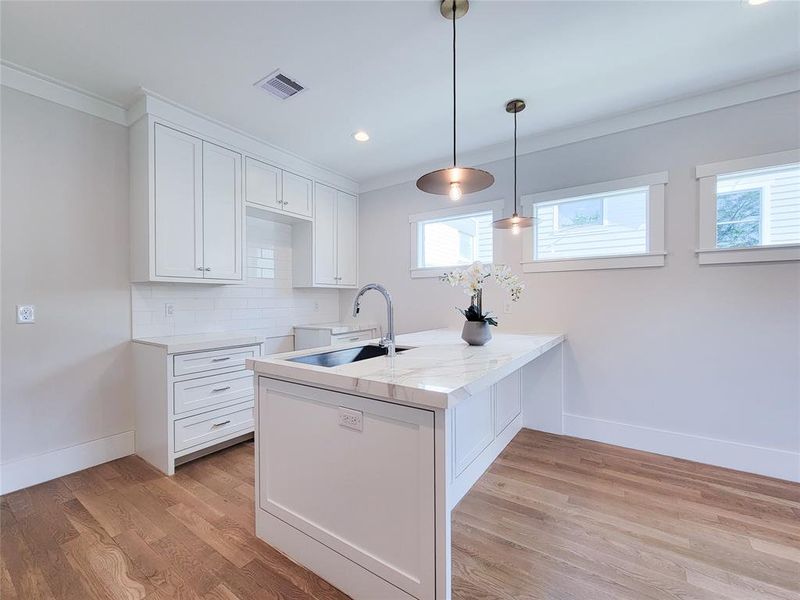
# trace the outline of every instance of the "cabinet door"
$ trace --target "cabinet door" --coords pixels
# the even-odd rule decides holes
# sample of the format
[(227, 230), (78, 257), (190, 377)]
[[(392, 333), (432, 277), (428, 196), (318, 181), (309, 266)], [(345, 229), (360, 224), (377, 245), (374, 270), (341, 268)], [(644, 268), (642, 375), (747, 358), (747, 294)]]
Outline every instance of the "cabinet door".
[(204, 277), (211, 279), (242, 280), (242, 252), (243, 248), (242, 229), (241, 169), (241, 155), (237, 153), (208, 142), (203, 142), (203, 255)]
[(154, 186), (155, 206), (154, 217), (155, 249), (155, 276), (202, 278), (203, 213), (202, 208), (202, 140), (161, 125), (156, 124), (154, 151), (155, 157)]
[(288, 212), (310, 217), (312, 216), (312, 184), (311, 180), (283, 170), (282, 174), (283, 198), (283, 208)]
[(341, 192), (337, 192), (337, 219), (336, 236), (337, 258), (337, 282), (341, 285), (355, 286), (357, 282), (357, 240), (358, 236), (357, 221), (357, 200), (355, 196)]
[[(433, 412), (259, 377), (258, 398), (259, 440), (258, 474), (258, 506), (314, 539), (403, 590), (415, 598), (433, 598), (435, 553), (434, 426)], [(360, 417), (361, 428), (353, 429), (342, 425), (342, 413)], [(410, 597), (399, 593), (391, 598)]]
[(273, 209), (282, 209), (282, 181), (280, 169), (248, 157), (245, 161), (245, 202)]
[(313, 233), (313, 260), (314, 284), (333, 285), (338, 283), (336, 272), (336, 215), (337, 193), (335, 189), (321, 184), (315, 184), (315, 193)]

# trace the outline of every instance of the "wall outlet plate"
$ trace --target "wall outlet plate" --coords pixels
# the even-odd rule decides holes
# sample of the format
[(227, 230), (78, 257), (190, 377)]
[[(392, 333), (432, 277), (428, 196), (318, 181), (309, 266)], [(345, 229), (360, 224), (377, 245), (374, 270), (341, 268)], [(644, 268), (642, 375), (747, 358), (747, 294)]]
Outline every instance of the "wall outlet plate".
[(165, 317), (173, 317), (174, 315), (175, 309), (175, 305), (172, 303), (165, 303), (164, 308), (165, 306)]
[(19, 324), (31, 324), (35, 322), (35, 305), (16, 305), (17, 312), (16, 323)]
[(358, 431), (363, 431), (363, 412), (354, 410), (343, 407), (338, 407), (338, 424), (343, 427), (349, 428)]

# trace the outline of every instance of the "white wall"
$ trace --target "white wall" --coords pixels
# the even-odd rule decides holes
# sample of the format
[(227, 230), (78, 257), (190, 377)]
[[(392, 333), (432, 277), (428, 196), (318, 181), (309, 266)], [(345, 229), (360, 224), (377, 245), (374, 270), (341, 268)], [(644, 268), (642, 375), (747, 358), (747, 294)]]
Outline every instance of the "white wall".
[[(504, 298), (492, 289), (483, 304), (499, 313), (501, 330), (566, 332), (568, 340), (565, 356), (565, 433), (788, 478), (800, 479), (800, 265), (793, 263), (699, 266), (693, 252), (697, 245), (697, 188), (693, 167), (700, 164), (800, 147), (799, 94), (789, 94), (525, 155), (519, 159), (520, 194), (524, 194), (668, 170), (666, 209), (667, 265), (660, 268), (529, 274), (522, 276), (529, 289), (510, 314), (502, 314)], [(452, 307), (465, 304), (465, 295), (433, 279), (409, 279), (409, 214), (450, 206), (448, 199), (423, 194), (410, 182), (360, 196), (360, 282), (384, 282), (395, 297), (397, 330), (403, 332), (447, 325), (460, 326), (461, 318)], [(509, 215), (513, 190), (511, 159), (480, 166), (496, 175), (495, 186), (465, 199), (464, 203), (504, 199)], [(520, 273), (521, 243), (508, 232), (496, 233), (496, 261), (508, 263)], [(365, 298), (363, 317), (383, 322), (383, 307), (380, 298)], [(342, 315), (349, 313), (352, 294), (342, 294)], [(534, 104), (520, 118), (536, 119)]]
[[(4, 489), (33, 468), (38, 455), (67, 448), (82, 456), (113, 458), (115, 453), (129, 454), (133, 446), (133, 418), (130, 394), (131, 366), (129, 358), (130, 300), (128, 277), (128, 179), (127, 128), (3, 87), (0, 111), (2, 158), (2, 284), (0, 360), (2, 367), (0, 445)], [(35, 304), (36, 324), (15, 325), (15, 304)]]
[[(291, 226), (248, 216), (247, 221), (247, 233), (246, 284), (218, 286), (167, 283), (133, 284), (131, 288), (133, 316), (133, 337), (145, 337), (228, 331), (250, 331), (273, 339), (270, 348), (276, 351), (293, 349), (293, 325), (337, 321), (339, 316), (339, 295), (337, 290), (292, 288), (292, 255)], [(174, 316), (166, 316), (165, 306), (168, 302), (174, 305)]]

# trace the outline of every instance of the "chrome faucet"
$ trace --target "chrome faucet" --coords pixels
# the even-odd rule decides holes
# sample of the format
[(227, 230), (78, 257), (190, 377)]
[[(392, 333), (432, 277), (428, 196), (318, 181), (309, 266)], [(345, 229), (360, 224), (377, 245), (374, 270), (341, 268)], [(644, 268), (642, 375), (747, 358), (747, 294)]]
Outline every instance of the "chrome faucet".
[(358, 292), (355, 298), (353, 308), (353, 317), (356, 318), (360, 310), (360, 299), (368, 290), (375, 290), (381, 293), (386, 301), (387, 307), (387, 335), (380, 339), (380, 345), (388, 349), (388, 357), (395, 357), (395, 335), (393, 313), (393, 305), (391, 296), (385, 287), (376, 283), (371, 283), (362, 287)]

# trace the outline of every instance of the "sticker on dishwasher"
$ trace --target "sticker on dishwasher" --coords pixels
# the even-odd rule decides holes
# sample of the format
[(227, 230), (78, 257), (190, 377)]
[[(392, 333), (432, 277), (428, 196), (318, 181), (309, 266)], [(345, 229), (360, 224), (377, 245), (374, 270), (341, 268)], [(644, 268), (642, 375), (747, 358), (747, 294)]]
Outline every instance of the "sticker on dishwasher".
[(363, 412), (346, 408), (340, 406), (338, 410), (338, 423), (340, 426), (358, 431), (363, 431)]

